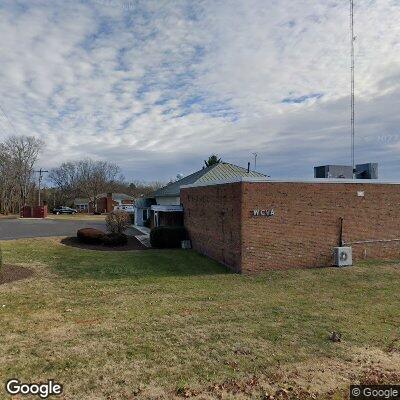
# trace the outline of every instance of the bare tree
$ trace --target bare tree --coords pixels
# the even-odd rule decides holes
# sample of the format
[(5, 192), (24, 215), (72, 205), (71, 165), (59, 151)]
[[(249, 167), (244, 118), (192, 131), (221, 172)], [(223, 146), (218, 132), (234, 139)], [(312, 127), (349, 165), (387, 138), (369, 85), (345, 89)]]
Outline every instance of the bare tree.
[(70, 200), (74, 197), (81, 196), (87, 197), (94, 207), (94, 210), (97, 211), (97, 201), (101, 193), (108, 192), (112, 192), (115, 188), (120, 186), (123, 179), (119, 167), (115, 164), (104, 161), (96, 161), (89, 159), (64, 163), (61, 166), (50, 171), (49, 177), (58, 190), (63, 201)]
[(1, 180), (1, 199), (3, 206), (3, 211), (10, 212), (11, 208), (14, 208), (17, 203), (19, 207), (26, 204), (28, 197), (32, 192), (34, 186), (33, 175), (33, 169), (43, 144), (41, 140), (34, 137), (26, 136), (11, 136), (0, 145), (0, 168), (2, 177)]
[(48, 178), (49, 176), (50, 181), (54, 184), (57, 191), (54, 191), (53, 195), (57, 195), (57, 203), (65, 203), (70, 200), (79, 195), (79, 187), (78, 162), (67, 162), (62, 164), (59, 167), (51, 169)]
[(18, 202), (18, 191), (16, 186), (14, 177), (15, 173), (12, 166), (12, 161), (11, 157), (5, 150), (3, 144), (0, 144), (0, 211), (6, 214), (8, 214), (13, 211), (13, 205)]
[(5, 150), (11, 157), (13, 166), (15, 170), (15, 179), (20, 191), (20, 197), (23, 205), (25, 205), (28, 195), (31, 182), (32, 182), (33, 168), (37, 160), (40, 150), (44, 143), (39, 139), (29, 136), (11, 136), (3, 144)]
[(85, 195), (94, 206), (94, 210), (97, 211), (97, 201), (100, 194), (104, 192), (111, 192), (115, 186), (119, 182), (123, 180), (123, 178), (119, 167), (115, 164), (104, 161), (96, 161), (89, 159), (82, 160), (77, 163), (78, 181), (78, 185), (79, 191)]
[(153, 196), (154, 192), (158, 189), (165, 186), (167, 184), (164, 182), (157, 182), (159, 181), (149, 182), (136, 180), (130, 183), (126, 182), (121, 182), (115, 187), (115, 191), (125, 193), (130, 195), (135, 198), (145, 197), (149, 197)]

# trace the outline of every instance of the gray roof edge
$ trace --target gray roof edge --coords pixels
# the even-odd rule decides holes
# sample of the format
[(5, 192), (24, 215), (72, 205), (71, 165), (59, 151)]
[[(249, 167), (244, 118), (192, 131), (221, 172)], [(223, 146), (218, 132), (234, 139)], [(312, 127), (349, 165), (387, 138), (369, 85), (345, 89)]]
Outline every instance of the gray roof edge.
[(172, 197), (179, 196), (179, 185), (178, 188), (178, 192), (166, 193), (165, 192), (167, 189), (168, 191), (168, 186), (175, 184), (177, 182), (171, 182), (170, 184), (166, 185), (166, 186), (156, 190), (153, 194), (153, 197)]
[(375, 184), (400, 185), (400, 181), (388, 181), (369, 179), (342, 179), (324, 178), (302, 179), (278, 179), (262, 178), (244, 177), (222, 181), (207, 182), (197, 183), (186, 185), (182, 185), (181, 189), (196, 187), (212, 186), (245, 182), (248, 183), (294, 183), (317, 184), (367, 184), (371, 185)]
[(154, 196), (155, 197), (179, 197), (180, 193), (178, 192), (176, 193), (160, 194), (155, 193)]

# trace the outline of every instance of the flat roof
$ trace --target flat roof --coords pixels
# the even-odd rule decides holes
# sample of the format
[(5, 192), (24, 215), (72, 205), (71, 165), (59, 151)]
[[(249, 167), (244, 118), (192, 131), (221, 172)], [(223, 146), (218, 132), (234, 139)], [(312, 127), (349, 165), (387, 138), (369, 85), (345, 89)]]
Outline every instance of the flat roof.
[(394, 185), (400, 185), (400, 181), (386, 181), (375, 179), (345, 179), (323, 178), (301, 179), (278, 179), (262, 178), (244, 177), (229, 180), (209, 182), (202, 182), (186, 185), (182, 185), (181, 189), (194, 187), (211, 186), (228, 184), (245, 182), (248, 183), (288, 183), (323, 184), (374, 184), (381, 185), (379, 184)]

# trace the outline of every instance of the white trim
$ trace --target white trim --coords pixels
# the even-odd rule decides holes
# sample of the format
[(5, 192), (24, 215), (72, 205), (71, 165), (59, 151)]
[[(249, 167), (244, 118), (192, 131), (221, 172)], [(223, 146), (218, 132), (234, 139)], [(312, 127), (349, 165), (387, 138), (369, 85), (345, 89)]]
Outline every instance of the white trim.
[(244, 182), (249, 183), (294, 183), (317, 184), (368, 184), (372, 185), (375, 184), (400, 185), (400, 181), (386, 181), (370, 179), (341, 179), (325, 178), (303, 179), (272, 179), (266, 178), (244, 177), (239, 178), (235, 178), (230, 180), (223, 180), (204, 182), (196, 183), (187, 185), (183, 185), (179, 188), (183, 189), (186, 188), (199, 187), (220, 185), (238, 183)]
[(152, 211), (171, 212), (181, 212), (183, 211), (183, 207), (180, 205), (152, 205), (151, 208)]

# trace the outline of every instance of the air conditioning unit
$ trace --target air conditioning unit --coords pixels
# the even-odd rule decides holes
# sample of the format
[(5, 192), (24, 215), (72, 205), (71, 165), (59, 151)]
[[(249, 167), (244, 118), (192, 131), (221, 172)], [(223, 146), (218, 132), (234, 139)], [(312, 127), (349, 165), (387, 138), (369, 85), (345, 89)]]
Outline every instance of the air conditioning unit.
[(182, 249), (190, 249), (192, 248), (191, 241), (189, 240), (183, 240), (182, 242), (181, 240), (181, 245)]
[(350, 247), (337, 247), (335, 248), (334, 249), (334, 265), (338, 267), (352, 266), (352, 248)]

